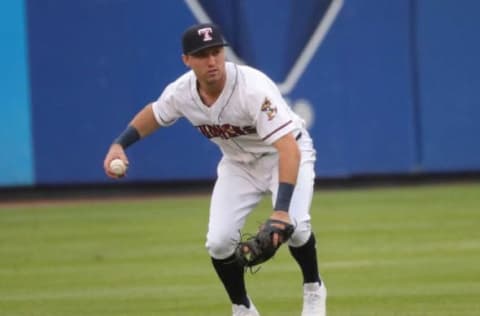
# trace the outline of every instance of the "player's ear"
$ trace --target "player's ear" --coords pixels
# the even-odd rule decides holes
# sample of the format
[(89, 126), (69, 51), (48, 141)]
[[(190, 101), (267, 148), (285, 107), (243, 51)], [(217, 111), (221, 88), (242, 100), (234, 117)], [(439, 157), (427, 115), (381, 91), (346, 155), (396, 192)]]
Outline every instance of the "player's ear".
[(190, 67), (189, 62), (189, 56), (184, 54), (182, 54), (182, 59), (184, 64), (188, 67)]

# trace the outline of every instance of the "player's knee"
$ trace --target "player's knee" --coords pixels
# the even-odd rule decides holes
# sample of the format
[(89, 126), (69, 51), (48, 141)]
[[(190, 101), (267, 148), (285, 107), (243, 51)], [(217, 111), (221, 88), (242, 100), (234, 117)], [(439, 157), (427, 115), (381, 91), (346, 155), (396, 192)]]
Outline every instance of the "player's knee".
[(295, 247), (299, 247), (303, 245), (307, 242), (310, 237), (311, 233), (311, 226), (310, 221), (304, 221), (297, 223), (297, 225), (294, 232), (288, 242), (289, 246)]
[(225, 259), (231, 256), (235, 249), (238, 242), (238, 237), (230, 234), (218, 234), (214, 235), (209, 233), (207, 236), (206, 247), (208, 252), (210, 256), (216, 259)]

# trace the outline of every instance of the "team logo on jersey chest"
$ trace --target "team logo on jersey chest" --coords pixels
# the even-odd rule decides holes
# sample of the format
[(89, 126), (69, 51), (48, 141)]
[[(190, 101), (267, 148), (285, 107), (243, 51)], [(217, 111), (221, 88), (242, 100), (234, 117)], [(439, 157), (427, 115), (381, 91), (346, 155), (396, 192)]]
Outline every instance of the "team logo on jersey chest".
[(201, 125), (196, 127), (205, 137), (210, 138), (219, 137), (223, 139), (228, 139), (239, 136), (244, 135), (252, 134), (256, 133), (255, 127), (251, 126), (241, 127), (228, 124), (221, 125)]
[(271, 102), (268, 98), (265, 98), (265, 99), (261, 106), (261, 111), (265, 113), (267, 115), (268, 119), (268, 120), (272, 120), (276, 115), (277, 113), (277, 109)]

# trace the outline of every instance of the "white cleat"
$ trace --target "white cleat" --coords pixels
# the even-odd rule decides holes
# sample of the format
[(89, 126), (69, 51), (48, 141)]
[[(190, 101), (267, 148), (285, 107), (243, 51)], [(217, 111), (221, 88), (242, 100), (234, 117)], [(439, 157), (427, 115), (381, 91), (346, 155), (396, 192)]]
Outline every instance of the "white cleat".
[(243, 305), (239, 305), (233, 304), (232, 306), (232, 310), (233, 316), (260, 316), (260, 315), (257, 310), (253, 304), (251, 300), (250, 301), (250, 308), (247, 308), (247, 307)]
[(308, 283), (304, 284), (303, 308), (301, 316), (326, 316), (326, 305), (327, 291), (323, 281), (321, 286), (317, 283)]

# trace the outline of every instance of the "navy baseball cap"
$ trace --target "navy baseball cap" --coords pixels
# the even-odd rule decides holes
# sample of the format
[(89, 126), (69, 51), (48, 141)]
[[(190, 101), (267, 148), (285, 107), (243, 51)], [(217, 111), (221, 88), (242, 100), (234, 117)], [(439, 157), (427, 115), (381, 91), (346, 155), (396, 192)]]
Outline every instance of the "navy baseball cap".
[(212, 23), (204, 23), (190, 26), (183, 34), (182, 39), (182, 43), (183, 53), (186, 55), (194, 54), (206, 48), (214, 47), (219, 46), (227, 46), (228, 44), (225, 40), (221, 30), (218, 26)]

